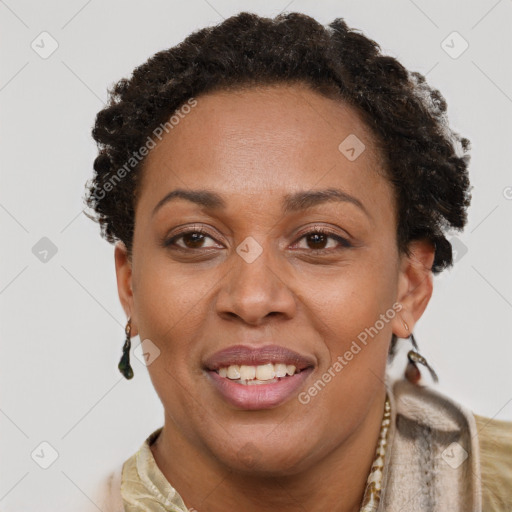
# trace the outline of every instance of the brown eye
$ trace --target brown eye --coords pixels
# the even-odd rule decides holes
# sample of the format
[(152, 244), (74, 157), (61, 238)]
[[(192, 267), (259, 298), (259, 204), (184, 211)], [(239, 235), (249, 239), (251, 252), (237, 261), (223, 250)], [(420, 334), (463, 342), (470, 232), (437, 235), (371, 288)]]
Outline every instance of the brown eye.
[[(206, 231), (201, 228), (193, 228), (178, 234), (163, 242), (163, 246), (169, 248), (174, 248), (182, 250), (195, 250), (204, 248), (208, 249), (215, 246), (205, 246), (204, 244), (206, 239), (214, 240)], [(177, 243), (180, 239), (182, 243)]]
[[(312, 251), (327, 252), (331, 252), (332, 250), (336, 250), (340, 248), (347, 248), (352, 247), (352, 244), (346, 239), (337, 234), (331, 232), (322, 228), (316, 228), (301, 236), (300, 240), (305, 239), (307, 247), (303, 247)], [(329, 243), (329, 239), (335, 241), (334, 246), (326, 247)]]
[(330, 237), (322, 233), (313, 233), (309, 234), (305, 237), (309, 243), (311, 248), (316, 250), (323, 249), (325, 245)]
[(180, 237), (188, 248), (200, 248), (202, 244), (204, 241), (205, 235), (197, 232), (190, 232)]

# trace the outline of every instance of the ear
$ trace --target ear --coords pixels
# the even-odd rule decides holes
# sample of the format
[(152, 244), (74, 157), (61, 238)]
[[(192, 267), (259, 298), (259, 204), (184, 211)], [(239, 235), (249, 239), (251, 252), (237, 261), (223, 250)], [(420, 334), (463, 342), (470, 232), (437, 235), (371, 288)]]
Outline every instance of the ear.
[[(409, 244), (410, 256), (402, 255), (400, 266), (400, 272), (398, 286), (398, 295), (397, 302), (402, 303), (402, 308), (398, 314), (394, 317), (392, 328), (395, 335), (401, 338), (407, 338), (413, 330), (416, 323), (421, 317), (429, 302), (433, 291), (433, 280), (432, 267), (435, 255), (435, 247), (430, 241), (424, 240), (414, 240)], [(407, 324), (409, 330), (406, 329), (403, 322)]]
[(121, 304), (128, 318), (131, 318), (131, 336), (135, 336), (138, 334), (137, 321), (135, 317), (132, 282), (132, 264), (130, 260), (126, 246), (123, 242), (117, 242), (115, 245), (115, 264), (117, 283), (118, 293)]

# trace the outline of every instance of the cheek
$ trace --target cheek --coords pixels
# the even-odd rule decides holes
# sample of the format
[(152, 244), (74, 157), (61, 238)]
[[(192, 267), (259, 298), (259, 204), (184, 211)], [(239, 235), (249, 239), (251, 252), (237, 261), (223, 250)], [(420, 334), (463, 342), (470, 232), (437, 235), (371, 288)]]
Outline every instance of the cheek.
[(191, 363), (199, 358), (197, 343), (200, 334), (204, 329), (204, 323), (207, 319), (208, 291), (212, 287), (208, 280), (180, 273), (173, 269), (169, 269), (169, 264), (165, 266), (150, 265), (139, 273), (145, 277), (139, 281), (134, 296), (134, 303), (137, 315), (141, 340), (148, 339), (157, 346), (160, 352), (158, 357), (147, 369), (160, 396), (162, 390), (173, 388), (180, 383), (173, 383), (173, 377), (177, 377), (181, 383), (191, 378), (191, 373), (196, 374), (201, 370)]
[(136, 289), (133, 294), (141, 331), (144, 335), (161, 335), (165, 333), (171, 336), (176, 332), (180, 332), (191, 323), (196, 322), (206, 305), (208, 292), (211, 288), (213, 276), (208, 272), (199, 272), (186, 268), (186, 265), (173, 263), (170, 259), (163, 256), (158, 255), (141, 258), (144, 262), (139, 268), (136, 277)]
[(193, 364), (199, 359), (197, 341), (207, 315), (206, 310), (208, 287), (204, 280), (189, 275), (185, 277), (174, 269), (170, 269), (168, 264), (159, 266), (154, 264), (155, 259), (152, 264), (140, 269), (140, 276), (144, 276), (138, 283), (134, 297), (134, 303), (137, 313), (141, 341), (148, 339), (158, 347), (159, 355), (147, 368), (154, 387), (168, 414), (176, 414), (181, 417), (181, 422), (185, 421), (185, 412), (190, 406), (190, 391), (195, 378), (199, 376), (201, 369)]
[[(354, 396), (371, 396), (371, 386), (379, 382), (377, 375), (383, 378), (392, 332), (392, 320), (397, 314), (395, 305), (397, 276), (392, 258), (384, 258), (372, 264), (367, 260), (339, 270), (335, 277), (316, 282), (307, 294), (315, 328), (323, 338), (325, 354), (320, 372), (336, 376), (329, 392), (325, 394), (325, 399), (339, 402), (340, 394), (349, 391)], [(361, 378), (369, 373), (373, 375), (372, 379)], [(329, 375), (324, 376), (329, 379)]]
[(397, 278), (392, 265), (372, 264), (368, 261), (362, 261), (340, 269), (333, 275), (320, 277), (316, 276), (310, 280), (304, 280), (304, 289), (301, 293), (307, 300), (308, 307), (315, 310), (315, 316), (335, 337), (339, 335), (343, 339), (342, 333), (356, 335), (362, 329), (374, 324), (381, 314), (385, 314), (393, 305), (396, 296)]

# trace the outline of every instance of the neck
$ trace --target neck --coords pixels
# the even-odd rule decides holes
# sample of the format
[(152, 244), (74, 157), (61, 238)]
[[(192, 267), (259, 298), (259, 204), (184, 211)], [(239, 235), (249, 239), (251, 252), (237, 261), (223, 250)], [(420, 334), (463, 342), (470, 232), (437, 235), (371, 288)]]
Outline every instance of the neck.
[(385, 387), (376, 395), (362, 424), (329, 455), (300, 473), (278, 477), (249, 476), (240, 474), (225, 466), (219, 467), (219, 460), (212, 461), (187, 440), (167, 417), (163, 430), (151, 448), (157, 464), (166, 478), (181, 496), (187, 507), (200, 512), (218, 512), (235, 509), (251, 512), (273, 511), (288, 512), (302, 510), (317, 512), (328, 510), (339, 512), (359, 512), (368, 476), (374, 457), (384, 409)]

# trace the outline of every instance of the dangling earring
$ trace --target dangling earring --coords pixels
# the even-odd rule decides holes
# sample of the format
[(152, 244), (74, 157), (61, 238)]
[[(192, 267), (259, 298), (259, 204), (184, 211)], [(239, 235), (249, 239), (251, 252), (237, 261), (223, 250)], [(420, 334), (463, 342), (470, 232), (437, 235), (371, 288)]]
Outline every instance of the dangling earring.
[(126, 379), (130, 379), (134, 376), (133, 371), (130, 365), (131, 331), (131, 319), (129, 317), (125, 328), (126, 338), (123, 348), (123, 353), (120, 361), (118, 367), (120, 371)]
[[(434, 382), (438, 384), (438, 377), (436, 373), (424, 357), (418, 353), (419, 348), (412, 332), (410, 332), (409, 337), (415, 350), (409, 350), (408, 355), (407, 353), (408, 363), (405, 372), (405, 377), (413, 384), (417, 385), (421, 378), (421, 374), (419, 369), (417, 363), (424, 365), (429, 371)], [(409, 327), (402, 319), (405, 328), (409, 333)]]

